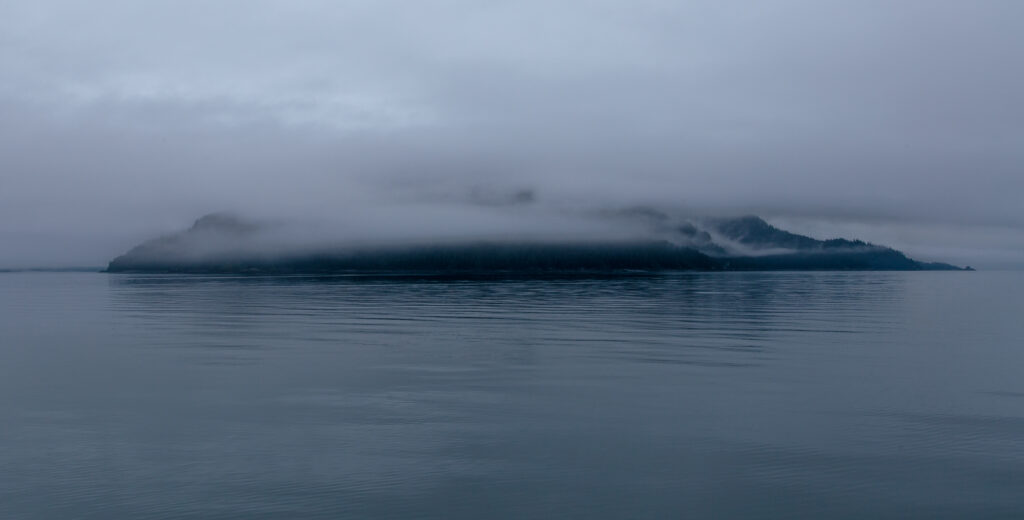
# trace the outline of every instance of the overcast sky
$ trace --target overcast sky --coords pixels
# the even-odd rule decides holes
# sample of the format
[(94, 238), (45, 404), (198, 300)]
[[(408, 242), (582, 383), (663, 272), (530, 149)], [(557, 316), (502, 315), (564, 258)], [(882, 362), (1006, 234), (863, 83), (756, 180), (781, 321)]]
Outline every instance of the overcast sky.
[(416, 1), (0, 0), (0, 267), (103, 264), (141, 239), (187, 226), (205, 212), (228, 210), (262, 217), (357, 218), (350, 207), (389, 208), (429, 229), (429, 210), (419, 217), (416, 208), (530, 190), (541, 207), (663, 205), (700, 213), (759, 213), (776, 223), (823, 238), (840, 235), (888, 243), (923, 259), (996, 266), (1024, 264), (1024, 3), (1019, 0), (695, 1)]

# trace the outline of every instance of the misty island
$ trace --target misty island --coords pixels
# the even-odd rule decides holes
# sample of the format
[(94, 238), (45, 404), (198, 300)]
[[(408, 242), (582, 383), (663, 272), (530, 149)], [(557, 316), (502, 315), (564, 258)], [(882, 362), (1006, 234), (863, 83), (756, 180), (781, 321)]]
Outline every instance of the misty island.
[(613, 217), (643, 221), (647, 227), (656, 231), (633, 239), (597, 240), (590, 239), (568, 240), (472, 239), (398, 243), (392, 242), (326, 243), (312, 244), (298, 240), (283, 240), (273, 225), (256, 223), (228, 214), (211, 214), (198, 219), (190, 229), (144, 242), (109, 263), (107, 272), (178, 273), (258, 273), (275, 274), (414, 271), (495, 273), (502, 272), (608, 272), (682, 270), (728, 271), (733, 270), (964, 270), (949, 264), (917, 261), (892, 248), (856, 240), (838, 239), (820, 240), (778, 229), (757, 216), (675, 220), (656, 210), (642, 208), (619, 211)]

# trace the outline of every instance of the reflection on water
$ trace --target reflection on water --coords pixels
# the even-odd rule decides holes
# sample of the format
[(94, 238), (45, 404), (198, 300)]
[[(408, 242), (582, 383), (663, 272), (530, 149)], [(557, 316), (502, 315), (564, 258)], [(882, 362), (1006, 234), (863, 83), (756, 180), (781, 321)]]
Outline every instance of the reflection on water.
[(253, 277), (33, 273), (0, 275), (0, 410), (6, 422), (0, 432), (0, 518), (505, 518), (558, 517), (603, 518), (731, 517), (926, 518), (1024, 518), (1024, 384), (1020, 378), (1024, 277), (1014, 273), (725, 273), (489, 279), (402, 277)]

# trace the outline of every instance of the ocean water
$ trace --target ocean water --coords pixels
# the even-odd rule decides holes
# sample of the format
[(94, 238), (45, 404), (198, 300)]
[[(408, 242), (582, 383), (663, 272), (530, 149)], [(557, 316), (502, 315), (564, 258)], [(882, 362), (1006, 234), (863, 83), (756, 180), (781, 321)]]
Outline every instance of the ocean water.
[(921, 518), (1024, 518), (1024, 272), (815, 273), (680, 273), (655, 276), (469, 280), (416, 277), (233, 277), (80, 273), (0, 273), (0, 519), (234, 518), (495, 518)]

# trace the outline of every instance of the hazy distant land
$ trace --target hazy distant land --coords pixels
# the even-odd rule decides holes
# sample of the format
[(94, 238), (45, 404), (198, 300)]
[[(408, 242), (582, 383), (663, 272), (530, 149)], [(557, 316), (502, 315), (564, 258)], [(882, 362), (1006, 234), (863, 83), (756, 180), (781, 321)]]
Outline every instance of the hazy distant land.
[(819, 240), (778, 229), (757, 216), (676, 221), (656, 210), (643, 208), (621, 211), (615, 216), (643, 220), (659, 232), (630, 240), (473, 240), (435, 242), (360, 244), (329, 243), (303, 244), (293, 242), (283, 245), (267, 239), (267, 227), (228, 214), (205, 215), (185, 231), (147, 241), (108, 263), (107, 272), (230, 273), (322, 273), (356, 271), (514, 271), (733, 270), (962, 270), (950, 264), (917, 261), (892, 248), (856, 240), (839, 239)]

